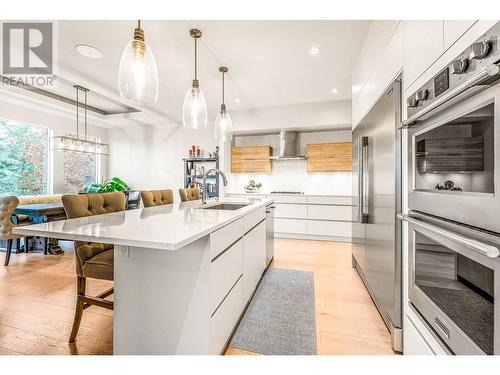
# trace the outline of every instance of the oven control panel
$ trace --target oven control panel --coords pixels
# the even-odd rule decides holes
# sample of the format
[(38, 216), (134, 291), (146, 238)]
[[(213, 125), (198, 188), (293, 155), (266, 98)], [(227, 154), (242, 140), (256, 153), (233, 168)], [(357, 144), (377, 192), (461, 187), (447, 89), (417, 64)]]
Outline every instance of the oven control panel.
[(407, 107), (408, 117), (410, 117), (433, 102), (436, 98), (466, 81), (489, 65), (500, 62), (500, 52), (498, 46), (498, 39), (500, 36), (500, 21), (484, 34), (470, 46), (459, 55), (434, 77), (407, 98)]

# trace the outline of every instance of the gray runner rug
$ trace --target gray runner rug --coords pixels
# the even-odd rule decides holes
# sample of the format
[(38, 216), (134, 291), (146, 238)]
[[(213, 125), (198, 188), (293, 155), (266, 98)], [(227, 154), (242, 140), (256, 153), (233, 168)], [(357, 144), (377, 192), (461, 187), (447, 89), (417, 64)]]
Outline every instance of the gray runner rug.
[(269, 268), (264, 276), (241, 322), (234, 335), (230, 346), (241, 349), (268, 355), (313, 355), (317, 354), (316, 339), (315, 314), (314, 281), (314, 274), (310, 272)]

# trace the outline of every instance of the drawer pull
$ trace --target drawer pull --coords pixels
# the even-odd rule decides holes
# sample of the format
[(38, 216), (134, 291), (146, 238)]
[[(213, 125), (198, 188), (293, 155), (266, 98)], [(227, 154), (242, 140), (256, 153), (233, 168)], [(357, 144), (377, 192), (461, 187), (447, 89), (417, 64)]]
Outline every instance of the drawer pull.
[(435, 322), (436, 324), (440, 329), (445, 336), (449, 339), (449, 330), (445, 325), (445, 324), (440, 321), (436, 316), (435, 318)]

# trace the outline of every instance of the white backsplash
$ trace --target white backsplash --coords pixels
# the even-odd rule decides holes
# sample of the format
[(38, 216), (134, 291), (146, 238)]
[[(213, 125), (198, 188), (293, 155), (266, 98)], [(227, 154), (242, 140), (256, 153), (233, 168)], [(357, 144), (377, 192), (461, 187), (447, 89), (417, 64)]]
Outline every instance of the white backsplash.
[[(263, 184), (261, 192), (266, 193), (273, 191), (300, 191), (311, 194), (352, 195), (352, 172), (307, 173), (307, 160), (274, 160), (272, 174), (257, 173), (241, 174), (229, 174), (227, 192), (236, 193), (243, 193), (245, 186), (250, 179)], [(321, 143), (351, 141), (351, 130), (347, 131), (328, 131), (299, 133), (299, 155), (306, 155), (306, 144), (311, 143)], [(279, 154), (279, 134), (235, 136), (235, 146), (246, 146), (271, 145), (274, 155)]]

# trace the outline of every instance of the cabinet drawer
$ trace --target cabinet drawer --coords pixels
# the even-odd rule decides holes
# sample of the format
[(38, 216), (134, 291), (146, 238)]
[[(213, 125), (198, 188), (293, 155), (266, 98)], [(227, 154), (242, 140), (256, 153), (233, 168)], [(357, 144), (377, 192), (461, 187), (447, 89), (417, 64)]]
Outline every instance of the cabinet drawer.
[(245, 235), (243, 240), (244, 256), (243, 264), (244, 268), (243, 276), (244, 298), (244, 304), (248, 301), (255, 289), (266, 267), (266, 224), (265, 220)]
[(352, 213), (352, 206), (347, 206), (313, 205), (308, 205), (308, 219), (324, 220), (345, 221), (351, 221)]
[(336, 205), (352, 205), (353, 203), (353, 197), (349, 196), (312, 196), (308, 197), (308, 203), (311, 204), (315, 204)]
[(302, 234), (307, 234), (308, 221), (304, 219), (286, 219), (274, 218), (274, 228), (276, 233), (281, 233)]
[(220, 354), (237, 322), (243, 309), (243, 291), (242, 278), (240, 278), (210, 320), (210, 353), (214, 355)]
[(248, 214), (243, 218), (244, 222), (244, 233), (248, 232), (250, 230), (261, 221), (265, 219), (266, 212), (266, 207), (261, 207), (256, 210)]
[(307, 219), (307, 205), (303, 204), (291, 204), (281, 203), (275, 205), (276, 209), (274, 214), (275, 218), (286, 218)]
[(349, 222), (321, 221), (323, 220), (308, 220), (308, 233), (311, 235), (316, 235), (336, 237), (351, 237), (351, 223)]
[(211, 313), (213, 313), (243, 272), (243, 240), (241, 239), (215, 259), (211, 265), (210, 275), (211, 283), (211, 292), (210, 297)]
[(243, 217), (229, 224), (210, 234), (210, 247), (211, 259), (213, 259), (219, 254), (226, 249), (244, 235), (244, 224)]
[(301, 203), (306, 204), (307, 202), (307, 196), (303, 195), (270, 195), (270, 196), (274, 201), (274, 203), (292, 203), (290, 204), (297, 203)]

